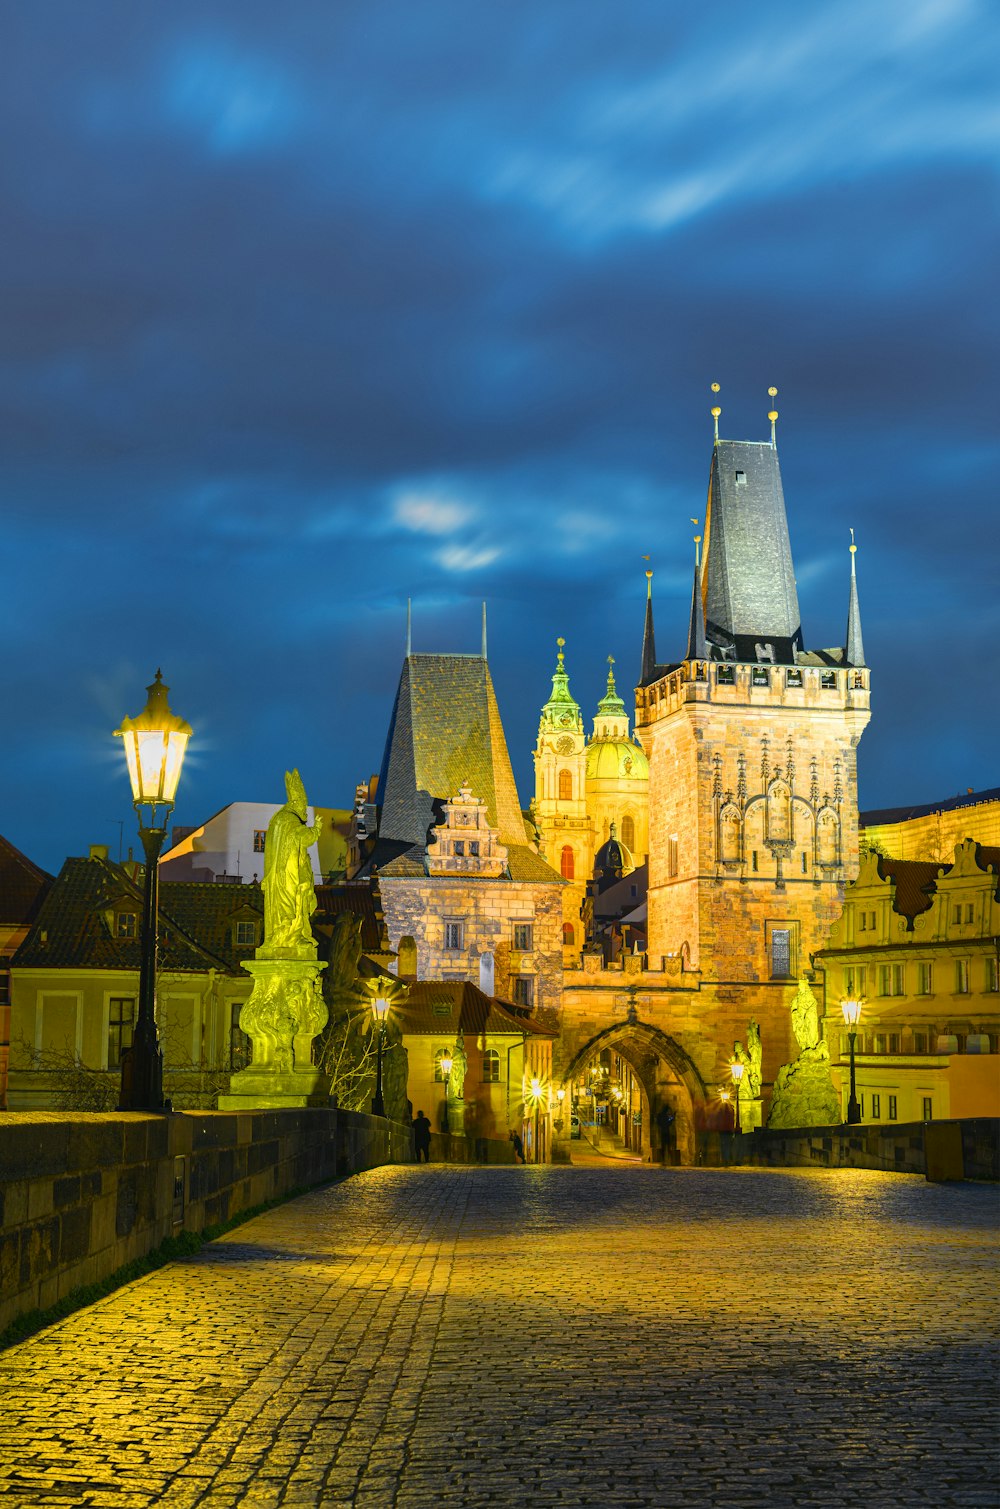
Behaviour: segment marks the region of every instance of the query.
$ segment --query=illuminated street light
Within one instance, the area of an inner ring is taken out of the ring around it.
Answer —
[[[841,1000],[841,1010],[848,1029],[850,1060],[850,1089],[847,1113],[847,1124],[858,1124],[862,1119],[860,1106],[856,1094],[855,1057],[855,1043],[858,1025],[863,1007],[863,999],[850,999]]]
[[[444,1133],[449,1133],[448,1102],[450,1083],[450,1075],[453,1064],[453,1058],[447,1054],[440,1058],[441,1069],[444,1076],[445,1091],[443,1129]]]
[[[372,1115],[384,1117],[386,1113],[384,1104],[382,1078],[382,1062],[385,1038],[385,1024],[389,1009],[389,1002],[385,997],[376,996],[371,1004],[377,1027],[377,1067],[376,1090],[372,1103]]]
[[[534,1103],[534,1135],[533,1160],[536,1164],[540,1161],[539,1154],[539,1133],[540,1105],[542,1097],[542,1083],[539,1077],[535,1076],[530,1079],[529,1086],[528,1099]]]
[[[169,710],[168,691],[158,668],[154,682],[147,688],[147,705],[136,718],[125,717],[114,735],[122,738],[145,859],[138,1012],[131,1045],[122,1052],[119,1110],[163,1113],[165,1108],[162,1090],[163,1058],[158,1039],[155,1015],[158,902],[158,864],[181,773],[187,744],[192,732],[190,725]]]
[[[731,1077],[735,1087],[735,1120],[734,1129],[737,1133],[741,1132],[740,1101],[740,1091],[745,1069],[745,1065],[739,1060],[734,1058],[729,1065]]]

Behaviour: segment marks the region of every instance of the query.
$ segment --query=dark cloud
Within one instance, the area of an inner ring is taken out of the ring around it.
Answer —
[[[984,2],[861,4],[693,7],[515,0],[499,8],[453,3],[273,7],[259,2],[136,10],[130,0],[50,1],[4,14],[0,184],[0,512],[5,568],[0,614],[7,671],[0,830],[49,866],[131,817],[110,731],[162,662],[176,704],[199,730],[177,820],[196,821],[230,800],[279,795],[284,765],[298,761],[318,799],[348,804],[355,781],[378,766],[412,596],[418,647],[476,649],[481,598],[489,598],[491,658],[524,801],[530,796],[530,753],[558,634],[566,635],[574,688],[590,714],[613,652],[626,689],[638,668],[646,553],[654,559],[660,653],[680,654],[686,629],[692,525],[703,509],[710,451],[709,380],[723,383],[723,433],[765,437],[768,383],[779,385],[779,440],[807,640],[835,644],[846,616],[847,527],[857,528],[866,645],[874,669],[875,715],[861,747],[862,802],[873,806],[995,783],[998,555],[995,509],[995,110],[988,58],[997,20]]]

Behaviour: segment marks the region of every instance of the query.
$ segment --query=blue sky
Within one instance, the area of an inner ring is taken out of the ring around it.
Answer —
[[[843,642],[850,526],[854,526],[874,715],[859,752],[862,807],[922,801],[998,784],[997,265],[998,13],[986,0],[688,6],[668,0],[454,4],[449,0],[146,6],[37,0],[0,16],[0,512],[5,550],[0,616],[5,676],[0,831],[46,867],[134,828],[120,751],[109,731],[138,708],[158,664],[196,734],[174,817],[196,823],[230,800],[281,800],[284,768],[297,763],[316,802],[349,806],[356,781],[377,769],[403,650],[406,597],[413,597],[416,650],[476,650],[481,599],[489,601],[490,658],[523,801],[531,797],[531,746],[561,633],[576,696],[591,714],[613,653],[626,694],[638,674],[646,563],[652,557],[660,659],[684,652],[694,516],[702,516],[711,451],[710,382],[721,382],[724,436],[766,439],[767,386],[778,386],[779,445],[807,645]]]

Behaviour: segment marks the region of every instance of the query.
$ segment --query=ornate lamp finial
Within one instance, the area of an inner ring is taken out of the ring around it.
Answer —
[[[717,443],[719,439],[719,419],[722,411],[720,406],[713,406],[711,412],[714,422],[714,438]],[[720,391],[720,384],[713,382],[710,386],[713,393],[717,395]]]
[[[776,443],[776,435],[775,428],[776,422],[779,416],[777,410],[772,407],[768,414],[768,417],[771,423],[771,443],[773,448]],[[772,406],[778,391],[776,387],[772,386],[768,388],[768,394],[772,401]]]

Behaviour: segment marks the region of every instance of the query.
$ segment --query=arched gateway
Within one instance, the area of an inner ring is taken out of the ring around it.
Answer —
[[[636,1018],[618,1021],[595,1035],[577,1051],[560,1076],[569,1087],[584,1078],[592,1065],[599,1063],[607,1053],[617,1055],[630,1067],[641,1089],[643,1135],[641,1145],[646,1160],[660,1161],[663,1156],[665,1123],[663,1112],[670,1109],[675,1115],[672,1133],[681,1164],[693,1164],[695,1160],[695,1127],[701,1121],[708,1098],[705,1083],[691,1058],[677,1042],[660,1029]]]

